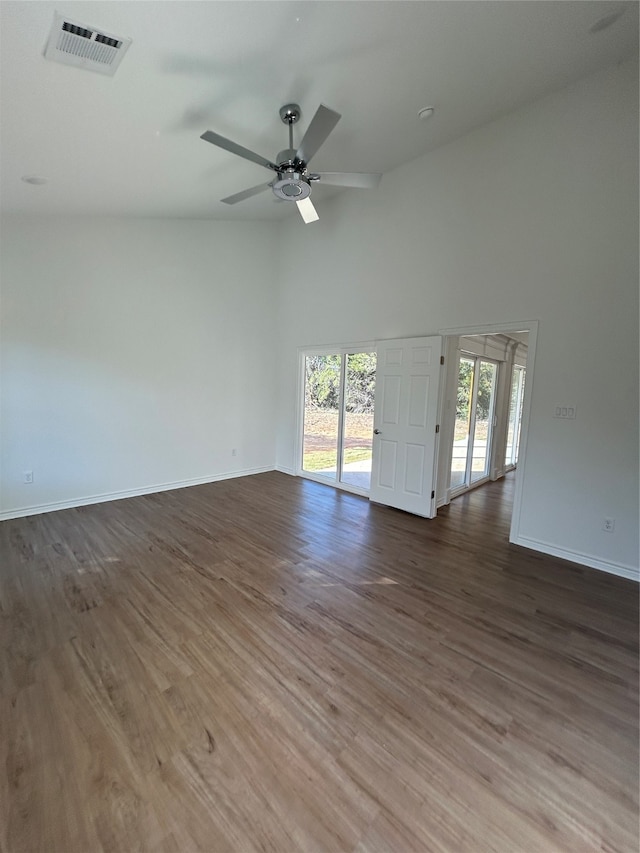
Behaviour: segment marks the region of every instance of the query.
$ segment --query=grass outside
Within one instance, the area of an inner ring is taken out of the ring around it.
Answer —
[[[457,418],[455,423],[454,436],[454,441],[458,441],[466,438],[468,434],[469,423],[468,420]],[[488,421],[478,421],[476,423],[476,439],[485,440],[488,434]]]
[[[338,415],[337,410],[323,410],[312,408],[306,408],[304,418],[303,470],[316,471],[336,467]],[[373,414],[359,414],[347,413],[345,420],[345,455],[343,464],[360,461],[371,458],[372,452]],[[458,441],[467,438],[468,422],[462,419],[456,419],[454,440]],[[488,434],[488,421],[476,421],[476,439],[485,440]]]
[[[337,457],[337,438],[338,416],[337,410],[322,410],[309,408],[305,410],[304,429],[303,469],[307,471],[316,471],[336,467]],[[372,458],[373,414],[361,414],[347,413],[344,426],[344,441],[345,447],[343,465]]]
[[[337,464],[337,455],[335,449],[333,452],[329,451],[316,451],[306,452],[303,457],[303,470],[308,471],[318,471],[333,468],[335,471]],[[346,448],[343,463],[345,465],[354,462],[370,459],[372,456],[371,448]]]

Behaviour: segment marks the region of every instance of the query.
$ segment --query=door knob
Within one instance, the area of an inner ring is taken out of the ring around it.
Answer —
[[[373,432],[377,435],[381,434],[381,430],[380,430],[376,428]]]

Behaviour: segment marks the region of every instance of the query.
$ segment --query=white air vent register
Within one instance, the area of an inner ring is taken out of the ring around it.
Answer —
[[[57,62],[112,76],[122,60],[131,42],[130,38],[115,35],[72,20],[56,12],[45,52],[45,58]]]

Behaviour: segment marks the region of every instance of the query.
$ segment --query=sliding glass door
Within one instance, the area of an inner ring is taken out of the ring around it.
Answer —
[[[524,391],[526,369],[516,364],[513,369],[510,398],[505,464],[508,469],[516,466],[518,458]]]
[[[450,475],[450,488],[452,493],[464,490],[489,477],[498,366],[496,362],[473,355],[462,354],[459,360],[458,383],[456,405],[456,413]]]
[[[454,438],[451,462],[450,487],[452,491],[464,485],[467,477],[467,459],[468,455],[472,406],[472,393],[474,381],[475,360],[471,357],[461,356],[459,360],[458,383],[456,405],[456,415],[454,431]]]
[[[329,352],[321,354],[304,354],[304,406],[302,422],[302,456],[300,472],[313,478],[343,485],[349,489],[363,493],[369,491],[371,474],[376,358],[375,352]]]

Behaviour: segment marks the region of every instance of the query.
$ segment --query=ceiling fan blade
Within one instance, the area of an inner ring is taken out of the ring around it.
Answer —
[[[256,163],[269,169],[277,171],[277,165],[258,154],[247,149],[218,134],[211,131],[205,131],[200,138],[239,156]]]
[[[320,172],[310,176],[312,181],[317,179],[320,184],[332,186],[372,189],[377,187],[382,176],[382,173],[353,173],[331,172]],[[316,174],[319,178],[314,178]]]
[[[325,141],[341,117],[340,114],[321,104],[315,114],[304,135],[296,154],[296,158],[307,164]]]
[[[234,204],[249,198],[271,188],[271,183],[260,184],[220,200],[224,203],[229,204]]]
[[[300,214],[305,224],[307,224],[319,220],[319,217],[311,200],[309,197],[296,202]]]

